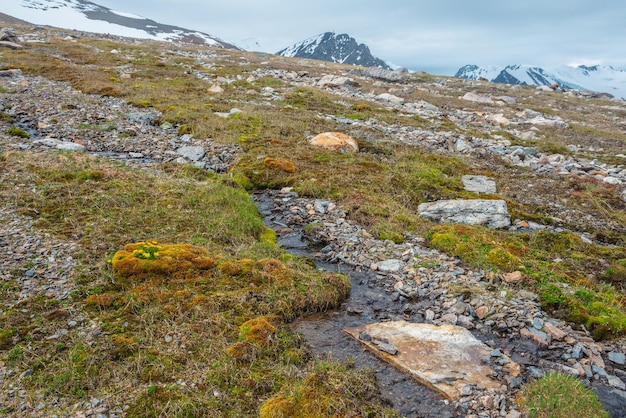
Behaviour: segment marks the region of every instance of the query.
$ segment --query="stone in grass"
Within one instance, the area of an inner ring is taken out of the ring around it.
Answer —
[[[423,203],[418,206],[418,212],[420,216],[432,219],[439,222],[446,223],[454,223],[476,225],[484,225],[491,228],[505,228],[510,226],[511,222],[507,207],[506,202],[502,200],[467,200],[459,199],[457,200],[444,200],[433,202]]]
[[[194,161],[199,161],[205,155],[205,151],[203,147],[199,146],[184,146],[176,150],[178,154],[189,160]]]
[[[495,372],[481,360],[489,357],[493,350],[475,338],[466,328],[450,325],[439,326],[428,324],[419,324],[402,321],[393,321],[343,329],[344,331],[363,344],[375,354],[430,388],[441,393],[451,400],[458,399],[463,393],[463,388],[469,385],[482,385],[487,389],[495,389],[500,387],[501,383],[491,378]],[[381,350],[377,341],[384,341],[398,350],[394,355]],[[368,341],[358,337],[365,331],[372,339]]]
[[[497,193],[497,189],[495,180],[484,176],[466,175],[462,177],[462,181],[464,185],[465,190],[467,191],[479,193],[493,194]]]
[[[357,142],[350,136],[340,132],[326,132],[316,135],[310,142],[311,145],[322,147],[332,151],[336,151],[344,153],[355,153],[359,152],[359,148]]]

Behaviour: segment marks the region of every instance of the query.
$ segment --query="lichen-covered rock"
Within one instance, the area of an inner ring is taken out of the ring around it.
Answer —
[[[445,200],[433,202],[423,203],[418,206],[418,211],[419,215],[443,223],[456,223],[476,225],[484,225],[491,228],[504,228],[510,226],[511,222],[507,207],[506,202],[502,200],[460,200]]]
[[[326,132],[317,135],[310,141],[311,145],[318,146],[334,151],[337,151],[347,153],[355,153],[359,151],[358,143],[351,136],[338,132]]]

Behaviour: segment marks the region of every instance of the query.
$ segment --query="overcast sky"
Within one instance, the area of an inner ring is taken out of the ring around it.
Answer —
[[[622,0],[607,1],[557,0],[416,0],[377,1],[367,0],[268,1],[250,0],[208,1],[202,0],[91,0],[98,4],[115,10],[134,13],[159,22],[201,31],[250,49],[273,53],[292,44],[324,32],[346,33],[368,46],[374,55],[388,62],[414,70],[423,70],[434,74],[451,75],[464,64],[490,65],[529,64],[544,67],[577,64],[603,64],[626,69],[626,2]]]

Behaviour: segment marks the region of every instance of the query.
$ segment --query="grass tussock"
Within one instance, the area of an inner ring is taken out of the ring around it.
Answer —
[[[609,414],[605,410],[593,391],[584,387],[581,381],[570,375],[555,373],[550,373],[527,385],[520,403],[524,412],[528,413],[530,418],[564,418],[574,416],[601,418],[608,418]]]

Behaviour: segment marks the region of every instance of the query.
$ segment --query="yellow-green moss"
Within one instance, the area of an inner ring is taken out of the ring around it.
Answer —
[[[271,322],[277,321],[277,317],[270,318],[265,316],[261,316],[245,322],[239,328],[240,339],[252,343],[262,346],[271,342],[276,333],[276,327]]]
[[[145,241],[126,245],[124,249],[116,252],[111,261],[114,271],[121,276],[135,280],[142,280],[148,277],[161,276],[175,276],[179,277],[199,274],[203,271],[209,270],[215,266],[215,260],[209,256],[208,251],[204,248],[188,244],[160,244],[156,241]]]
[[[277,244],[277,236],[275,232],[275,231],[270,228],[264,226],[261,232],[259,237],[259,241],[264,244]]]
[[[296,400],[290,397],[280,394],[267,400],[261,407],[259,411],[260,418],[288,418],[296,416]],[[299,411],[300,414],[307,413],[303,411]]]
[[[492,264],[505,271],[512,271],[520,267],[520,259],[503,248],[494,248],[487,253],[486,258],[488,262]]]

